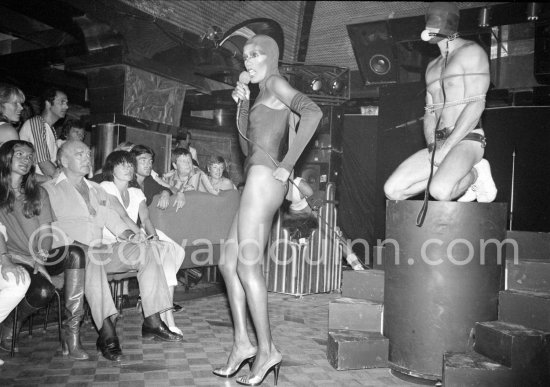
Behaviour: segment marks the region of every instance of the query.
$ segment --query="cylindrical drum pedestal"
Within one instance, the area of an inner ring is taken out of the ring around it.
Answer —
[[[422,206],[422,201],[406,201],[388,201],[386,215],[386,233],[384,263],[385,271],[384,324],[384,335],[389,338],[389,359],[391,368],[411,376],[435,380],[441,378],[443,353],[450,351],[462,352],[471,349],[471,334],[476,322],[496,320],[498,293],[503,286],[504,258],[501,243],[506,237],[507,203],[481,203],[431,202],[422,228],[416,226],[417,216]]]

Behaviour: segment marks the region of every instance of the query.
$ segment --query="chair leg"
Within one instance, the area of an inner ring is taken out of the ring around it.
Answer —
[[[18,307],[16,306],[14,310],[13,324],[12,329],[12,339],[11,346],[10,357],[14,357],[15,355],[15,346],[17,338],[17,332],[18,312]]]
[[[62,334],[61,330],[62,324],[62,303],[60,294],[58,290],[56,288],[55,293],[57,299],[58,309],[58,332],[59,340],[61,343],[62,339]]]
[[[51,305],[49,302],[46,308],[46,311],[44,325],[44,332],[47,332],[47,328],[49,315]]]
[[[32,338],[33,325],[34,319],[33,317],[34,313],[29,316],[29,338]]]

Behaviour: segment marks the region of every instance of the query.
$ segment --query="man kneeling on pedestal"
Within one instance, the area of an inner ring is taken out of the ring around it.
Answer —
[[[485,107],[485,98],[490,82],[489,62],[487,54],[479,44],[459,37],[458,32],[459,10],[453,3],[430,3],[426,16],[426,28],[421,35],[422,40],[438,45],[441,55],[429,63],[426,72],[426,103],[424,119],[424,133],[428,146],[409,157],[396,169],[386,182],[384,188],[386,196],[392,200],[404,200],[424,191],[429,183],[429,192],[435,200],[448,201],[452,200],[465,201],[491,202],[495,200],[497,190],[493,181],[488,161],[483,158],[486,141],[480,120]]]

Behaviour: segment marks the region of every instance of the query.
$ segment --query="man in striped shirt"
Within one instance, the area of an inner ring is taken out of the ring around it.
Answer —
[[[60,119],[64,118],[68,109],[68,99],[66,93],[56,88],[49,88],[42,94],[42,113],[26,121],[21,128],[19,135],[21,140],[25,140],[31,142],[35,148],[35,156],[36,172],[43,175],[48,179],[52,178],[58,174],[56,163],[57,152],[58,148],[56,144],[56,133],[53,125]]]

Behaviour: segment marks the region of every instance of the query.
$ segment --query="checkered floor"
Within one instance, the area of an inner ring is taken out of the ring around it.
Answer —
[[[0,352],[0,356],[6,363],[0,367],[0,386],[37,386],[42,385],[75,386],[238,386],[234,379],[224,379],[213,376],[211,369],[224,365],[232,344],[232,330],[226,296],[222,293],[184,301],[178,291],[175,298],[185,308],[175,315],[177,324],[183,330],[185,342],[175,344],[141,340],[141,315],[133,308],[124,310],[124,317],[117,323],[117,330],[122,342],[125,359],[120,363],[112,363],[97,355],[95,348],[97,334],[90,322],[84,325],[81,332],[82,343],[91,356],[90,361],[74,361],[62,356],[55,323],[49,325],[46,332],[39,326],[35,324],[33,336],[29,337],[25,326],[19,340],[20,352],[12,359],[7,352]],[[387,368],[351,371],[337,371],[327,362],[326,351],[328,316],[328,303],[341,294],[320,294],[298,297],[273,293],[269,293],[270,316],[274,341],[284,356],[278,386],[401,386],[414,385],[394,376]],[[273,376],[272,372],[262,385],[273,386]],[[246,367],[240,370],[241,374],[248,372]]]

